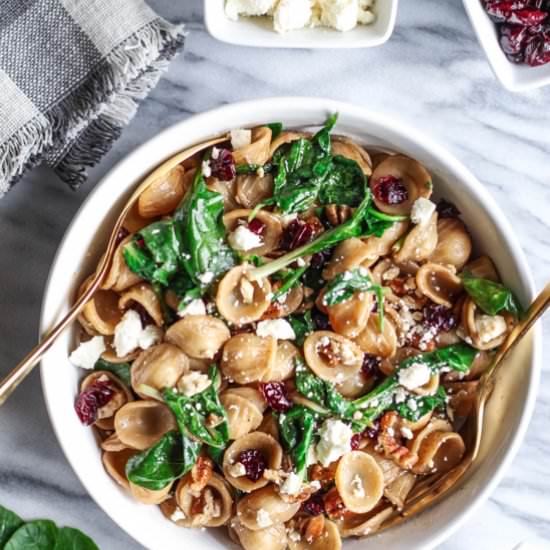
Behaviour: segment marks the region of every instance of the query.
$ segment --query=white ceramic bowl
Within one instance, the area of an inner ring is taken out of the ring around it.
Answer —
[[[436,194],[447,197],[458,205],[479,249],[490,253],[506,283],[514,289],[524,304],[532,298],[533,287],[526,261],[511,227],[487,191],[463,165],[429,138],[387,117],[339,102],[316,98],[274,98],[229,105],[195,116],[164,131],[124,159],[99,183],[80,209],[67,231],[54,260],[44,296],[41,326],[43,332],[68,309],[79,283],[93,268],[104,245],[110,225],[119,208],[134,186],[160,162],[183,148],[235,127],[252,126],[269,121],[282,121],[288,128],[321,124],[329,113],[339,112],[338,132],[347,134],[364,143],[403,151],[424,163],[433,176]],[[396,550],[431,548],[450,535],[494,489],[517,450],[524,435],[534,404],[540,369],[540,335],[537,331],[533,338],[522,343],[506,368],[507,376],[498,386],[489,408],[489,416],[495,437],[487,437],[482,452],[485,458],[451,496],[416,518],[367,542],[353,539],[345,543],[345,550],[358,550],[362,548],[389,548]],[[195,550],[210,550],[229,545],[223,531],[184,530],[167,521],[156,507],[139,504],[121,490],[105,472],[101,464],[100,451],[91,429],[81,425],[73,411],[73,403],[82,371],[70,365],[68,355],[74,342],[74,334],[67,330],[56,342],[42,361],[42,381],[46,403],[54,429],[69,462],[90,494],[112,519],[145,547],[162,550],[186,547]]]
[[[242,46],[290,48],[358,48],[379,46],[388,40],[394,29],[397,10],[398,0],[377,0],[376,7],[377,19],[372,25],[359,25],[353,30],[346,32],[341,32],[321,27],[301,30],[280,34],[273,30],[272,18],[263,17],[242,18],[238,21],[232,21],[226,17],[224,8],[226,0],[204,0],[204,13],[206,28],[213,37],[221,41]]]
[[[492,70],[506,89],[516,92],[524,91],[550,84],[550,63],[536,67],[531,67],[527,65],[510,63],[500,46],[498,33],[495,25],[484,10],[481,0],[463,0],[467,12],[478,39],[486,54]]]

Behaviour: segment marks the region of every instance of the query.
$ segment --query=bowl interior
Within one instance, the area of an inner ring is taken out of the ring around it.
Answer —
[[[271,18],[264,17],[242,18],[237,21],[232,21],[226,17],[224,9],[225,0],[204,0],[204,13],[206,26],[211,35],[222,41],[238,45],[262,47],[303,48],[344,48],[371,47],[379,45],[387,41],[393,30],[396,16],[398,0],[385,0],[377,2],[377,19],[372,25],[360,25],[351,31],[342,33],[331,29],[318,28],[299,30],[281,34],[274,31]]]
[[[279,120],[289,127],[300,127],[322,123],[328,113],[340,112],[337,131],[358,139],[362,143],[405,152],[424,163],[433,176],[436,194],[455,201],[480,250],[490,253],[506,283],[513,288],[525,304],[532,297],[532,286],[525,260],[509,225],[486,191],[458,161],[428,139],[394,121],[342,103],[313,98],[277,98],[231,105],[194,117],[167,130],[144,145],[116,166],[92,192],[69,227],[52,266],[44,297],[41,326],[43,332],[67,310],[81,281],[94,267],[107,238],[110,225],[125,198],[144,175],[169,156],[191,144],[228,129]],[[164,519],[157,507],[138,504],[120,489],[103,470],[98,446],[91,429],[82,426],[73,412],[74,398],[82,372],[67,361],[74,337],[69,329],[58,339],[42,361],[42,381],[46,402],[54,429],[69,462],[93,498],[117,523],[147,548],[175,548],[184,543],[197,550],[211,548],[215,539],[220,545],[229,544],[223,531],[182,530]],[[498,482],[503,469],[513,456],[525,431],[534,401],[538,377],[539,339],[535,333],[536,341],[524,341],[507,363],[505,383],[499,384],[489,406],[487,421],[490,428],[483,450],[484,459],[452,495],[417,518],[375,537],[376,543],[396,550],[433,547],[453,531]],[[346,550],[358,550],[365,547],[365,541],[351,540],[345,543]]]
[[[464,0],[464,4],[479,41],[485,51],[492,69],[496,76],[506,88],[512,91],[522,91],[550,84],[550,64],[533,67],[523,64],[514,64],[507,59],[500,45],[498,33],[495,25],[486,13],[480,0]]]

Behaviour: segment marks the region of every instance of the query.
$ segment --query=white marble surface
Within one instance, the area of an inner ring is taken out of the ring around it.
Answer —
[[[550,88],[516,96],[505,91],[494,79],[459,0],[402,0],[395,32],[389,43],[379,49],[351,51],[290,51],[256,50],[226,46],[211,39],[202,25],[202,0],[150,0],[151,5],[168,18],[187,21],[190,34],[184,56],[179,56],[109,155],[92,172],[89,182],[77,194],[67,189],[51,172],[41,169],[27,175],[0,204],[0,374],[7,372],[35,342],[42,293],[53,254],[71,218],[88,193],[105,172],[125,154],[163,128],[193,114],[235,100],[278,95],[320,95],[344,100],[397,116],[436,138],[478,175],[514,225],[539,287],[550,278]],[[103,550],[140,548],[92,502],[65,460],[47,419],[37,371],[0,412],[0,503],[15,508],[24,518],[50,517],[61,523],[80,527],[93,536]],[[539,400],[527,437],[515,461],[493,496],[467,524],[440,548],[447,550],[510,550],[525,540],[550,548],[550,432],[547,427],[550,410],[550,351],[547,347]]]

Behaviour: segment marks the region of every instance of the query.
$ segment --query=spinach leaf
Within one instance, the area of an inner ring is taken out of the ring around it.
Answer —
[[[106,371],[110,372],[116,376],[129,387],[131,387],[131,376],[130,371],[131,367],[129,363],[112,363],[101,358],[94,364],[93,370],[98,371]]]
[[[0,548],[3,548],[6,543],[11,536],[24,522],[18,515],[11,511],[0,505]]]
[[[152,447],[131,457],[126,464],[126,476],[132,483],[151,490],[161,490],[174,480],[186,474],[196,462],[202,445],[186,436],[175,431],[168,432]]]
[[[280,122],[274,122],[264,125],[268,127],[272,130],[272,140],[276,139],[282,132],[283,130],[283,124]]]
[[[304,314],[293,314],[287,317],[287,319],[291,325],[294,331],[296,337],[295,342],[300,348],[309,334],[315,330],[315,327],[312,318],[311,310],[307,310]]]
[[[289,411],[278,415],[278,421],[279,431],[282,443],[292,462],[295,473],[305,480],[307,476],[307,458],[309,449],[313,442],[313,437],[315,426],[315,415],[310,409],[295,404]]]
[[[123,253],[126,263],[131,270],[147,280],[156,283],[160,283],[166,286],[179,268],[180,242],[172,221],[164,220],[152,224],[142,229],[134,236],[133,240],[124,247]]]
[[[466,272],[462,275],[462,279],[465,289],[475,302],[483,311],[489,315],[495,315],[502,311],[507,311],[518,318],[523,315],[523,310],[518,300],[511,290],[503,285],[487,279],[476,277]]]
[[[397,411],[400,416],[410,421],[414,422],[418,420],[427,413],[436,409],[445,410],[447,396],[444,387],[440,386],[434,395],[423,396],[419,397],[417,396],[411,397],[403,402],[395,404],[393,408]],[[412,401],[414,402],[414,406],[410,407]]]
[[[58,534],[58,529],[54,522],[47,520],[36,520],[24,524],[16,530],[5,545],[4,550],[50,550],[55,549],[56,542]]]
[[[222,472],[223,470],[223,461],[225,449],[223,448],[219,448],[208,446],[206,448],[207,453]]]
[[[222,194],[208,190],[201,171],[197,170],[193,183],[187,194],[174,214],[174,225],[180,246],[180,254],[182,264],[188,275],[197,286],[204,287],[209,285],[211,281],[234,266],[236,260],[234,252],[225,241],[225,227],[223,222],[224,206]],[[203,276],[208,273],[207,279]]]
[[[319,190],[319,202],[322,204],[335,204],[353,206],[357,206],[361,201],[364,195],[364,190],[366,182],[366,177],[357,162],[342,156],[338,155],[333,158],[327,174]]]
[[[225,448],[229,438],[227,414],[219,399],[217,391],[220,384],[220,375],[217,367],[211,366],[209,373],[211,381],[210,386],[201,392],[190,397],[176,392],[174,388],[169,388],[163,391],[163,399],[175,415],[180,431],[184,434],[189,434],[195,438],[212,447]],[[207,419],[211,420],[215,416],[219,422],[214,426],[208,424]]]
[[[323,297],[323,303],[328,306],[338,304],[348,300],[357,292],[372,292],[376,295],[380,324],[380,328],[382,331],[384,316],[384,291],[383,287],[372,282],[366,269],[361,267],[348,270],[335,276],[327,285],[327,289]]]
[[[346,417],[351,413],[351,402],[346,400],[335,388],[333,384],[318,377],[308,368],[300,357],[295,357],[295,379],[296,389],[305,397],[311,401],[319,405],[337,416]]]
[[[63,527],[58,529],[58,534],[54,550],[99,550],[98,546],[86,535],[80,531],[80,530],[68,527]]]

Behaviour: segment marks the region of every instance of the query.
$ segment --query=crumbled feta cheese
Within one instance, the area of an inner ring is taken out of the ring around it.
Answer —
[[[228,18],[232,20],[238,20],[239,15],[250,16],[259,16],[268,14],[276,3],[277,0],[226,0],[225,11]]]
[[[312,4],[310,0],[280,0],[274,12],[274,28],[277,32],[282,33],[293,30],[301,29],[309,25],[312,15]]]
[[[374,0],[359,0],[358,23],[367,25],[371,24],[375,21],[376,17],[373,11],[374,4]]]
[[[291,541],[295,542],[299,542],[301,540],[301,536],[299,532],[293,529],[291,529],[288,533],[288,537]]]
[[[175,522],[186,519],[186,515],[180,507],[176,507],[176,508],[172,514],[171,513],[170,519]]]
[[[428,383],[431,377],[431,370],[425,363],[414,363],[398,372],[398,378],[399,384],[409,390],[413,390]]]
[[[213,281],[214,277],[214,273],[210,272],[207,272],[197,275],[197,277],[201,283],[207,285],[211,283]]]
[[[206,315],[206,308],[205,304],[203,300],[198,298],[189,302],[182,310],[177,313],[181,317],[196,315]]]
[[[217,160],[219,157],[220,151],[221,150],[216,147],[213,147],[212,150],[211,155],[212,159]]]
[[[281,222],[284,227],[288,226],[291,222],[297,219],[297,214],[295,213],[291,213],[293,214],[289,214],[281,215],[280,218]]]
[[[413,433],[411,429],[405,426],[403,427],[401,427],[400,431],[402,436],[406,439],[412,439],[413,437]]]
[[[252,140],[252,131],[248,129],[236,129],[230,131],[231,139],[231,145],[234,150],[243,148],[251,144]]]
[[[189,397],[199,393],[205,390],[211,385],[211,381],[207,375],[196,371],[191,371],[180,378],[177,384],[177,387],[180,392]]]
[[[316,455],[319,462],[325,467],[336,460],[343,455],[351,450],[351,439],[353,435],[351,427],[339,420],[327,419],[320,428],[320,440],[316,447]]]
[[[203,160],[201,167],[203,176],[206,178],[210,177],[212,175],[211,164],[210,166],[210,161],[206,160],[204,162]]]
[[[419,197],[413,204],[411,211],[411,221],[416,224],[423,225],[428,223],[433,213],[435,212],[436,206],[432,201],[423,197]]]
[[[299,476],[293,472],[291,472],[284,482],[280,488],[280,493],[287,495],[294,496],[298,495],[301,491],[302,486],[302,482],[300,476]]]
[[[481,315],[475,319],[475,324],[481,343],[485,344],[501,336],[507,332],[507,326],[505,318],[499,315],[492,316],[486,315]]]
[[[358,0],[320,0],[319,3],[321,7],[321,23],[326,26],[330,27],[343,32],[351,30],[357,25],[359,14],[359,9]]]
[[[261,508],[257,512],[256,517],[256,521],[258,525],[258,527],[263,528],[261,529],[266,528],[272,525],[274,523],[273,522],[269,514],[266,510]]]
[[[394,400],[396,404],[402,403],[406,400],[407,396],[407,392],[402,387],[398,387],[395,391],[394,396]]]
[[[236,463],[229,467],[228,471],[231,476],[238,478],[246,475],[246,469],[244,465],[240,462],[236,462]]]
[[[411,398],[407,401],[407,405],[409,409],[414,412],[415,411],[417,410],[418,406],[416,400],[412,398]]]
[[[262,246],[263,241],[260,236],[249,230],[245,225],[239,225],[228,237],[228,241],[231,247],[235,250],[246,251]]]
[[[147,349],[161,340],[162,336],[162,330],[153,325],[149,325],[143,328],[139,314],[135,311],[131,309],[125,313],[120,322],[116,325],[113,342],[117,357],[123,357],[139,348],[143,349]]]
[[[295,333],[289,322],[284,319],[276,319],[270,320],[260,321],[257,326],[256,333],[259,336],[264,338],[271,336],[279,340],[294,340],[296,337]]]
[[[87,369],[93,369],[95,364],[102,354],[106,349],[106,345],[102,336],[96,336],[85,342],[83,342],[70,354],[69,359],[71,363],[75,366]]]
[[[365,492],[362,481],[361,477],[357,474],[356,474],[351,481],[352,493],[354,497],[359,499],[365,497]]]

